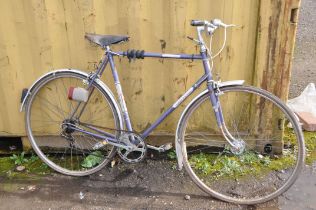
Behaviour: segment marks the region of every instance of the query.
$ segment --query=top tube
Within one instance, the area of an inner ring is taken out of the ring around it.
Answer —
[[[165,58],[180,59],[184,59],[199,60],[203,60],[202,55],[198,54],[164,54],[160,53],[144,52],[142,58],[146,57],[161,58]],[[128,56],[128,53],[126,52],[122,52],[122,51],[120,52],[116,52],[112,53],[112,55],[123,56]],[[138,57],[134,57],[136,59]],[[132,58],[130,59],[133,59],[133,56]]]

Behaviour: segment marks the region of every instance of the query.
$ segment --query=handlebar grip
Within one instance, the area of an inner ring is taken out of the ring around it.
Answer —
[[[191,22],[191,26],[204,26],[205,25],[205,21],[199,20],[192,20]]]

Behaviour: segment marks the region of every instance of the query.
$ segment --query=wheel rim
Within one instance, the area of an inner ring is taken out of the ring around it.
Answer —
[[[278,111],[282,105],[275,105],[266,99],[271,98],[264,91],[260,97],[267,97],[264,99],[258,99],[253,96],[246,96],[257,92],[250,88],[244,88],[240,87],[237,91],[238,95],[234,95],[230,88],[223,88],[224,95],[219,97],[223,109],[225,122],[229,131],[236,139],[240,139],[246,143],[246,150],[240,155],[235,155],[229,148],[227,143],[219,135],[221,130],[211,128],[217,127],[215,117],[210,115],[208,117],[213,119],[206,119],[206,110],[212,110],[211,105],[206,95],[203,99],[197,101],[186,114],[180,130],[180,134],[183,140],[182,143],[183,153],[187,154],[183,164],[195,182],[200,187],[205,191],[220,199],[231,202],[243,204],[252,204],[266,201],[275,197],[283,192],[293,183],[302,164],[303,158],[303,144],[300,140],[301,136],[300,130],[295,127],[297,134],[289,134],[290,130],[286,127],[288,123],[292,121],[291,114],[286,113],[284,114]],[[285,136],[284,144],[280,144],[276,136],[280,137],[280,133],[285,132],[292,137]],[[252,141],[257,140],[255,146],[251,145],[249,140],[255,136],[258,137]],[[255,119],[251,119],[250,116],[260,116],[262,120]],[[263,128],[269,128],[273,127],[272,131],[267,132]],[[243,101],[247,101],[247,107],[241,105]],[[271,115],[272,117],[270,121],[264,120]],[[279,117],[283,117],[283,121],[277,121]],[[229,104],[228,101],[234,101],[234,104]],[[246,125],[252,125],[248,130]],[[295,126],[296,122],[291,122]],[[260,106],[261,112],[258,111]],[[278,125],[278,129],[274,128]]]
[[[65,122],[69,123],[69,119],[70,113],[74,108],[78,102],[74,101],[70,101],[67,97],[69,87],[86,87],[86,83],[83,82],[85,78],[76,74],[62,73],[49,77],[35,87],[26,109],[26,124],[29,138],[35,151],[43,161],[55,170],[61,173],[69,175],[82,176],[90,174],[99,170],[108,163],[115,153],[115,147],[110,145],[106,145],[99,149],[93,151],[92,147],[101,140],[76,131],[62,132]],[[119,121],[112,104],[107,98],[99,85],[94,84],[95,89],[91,95],[84,111],[79,121],[70,123],[79,126],[78,122],[89,123],[98,126],[104,126],[115,129],[106,131],[116,136],[116,130],[119,125]]]

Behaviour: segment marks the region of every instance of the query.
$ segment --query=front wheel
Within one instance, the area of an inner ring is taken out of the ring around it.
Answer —
[[[208,91],[187,108],[180,122],[177,133],[183,155],[183,164],[192,179],[202,190],[215,197],[222,200],[239,204],[253,204],[265,202],[278,196],[288,189],[296,180],[304,162],[304,145],[302,132],[296,120],[294,115],[282,101],[268,92],[254,87],[233,86],[221,88],[222,93],[219,98],[226,127],[239,149],[234,148],[226,141],[217,125],[213,109],[209,99]]]

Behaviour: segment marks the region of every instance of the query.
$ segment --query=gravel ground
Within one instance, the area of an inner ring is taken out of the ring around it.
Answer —
[[[315,33],[316,25],[316,0],[302,0],[302,3],[300,12],[296,43],[292,73],[290,88],[289,99],[298,96],[307,85],[307,84],[312,82],[316,83],[316,31]]]
[[[296,42],[290,87],[289,99],[297,97],[310,82],[316,83],[316,7],[316,0],[302,0]],[[314,163],[313,167],[306,167],[296,182],[284,195],[279,198],[279,209],[294,210],[298,209],[307,210],[311,210],[316,209],[316,203],[315,199],[316,195],[316,164]]]

